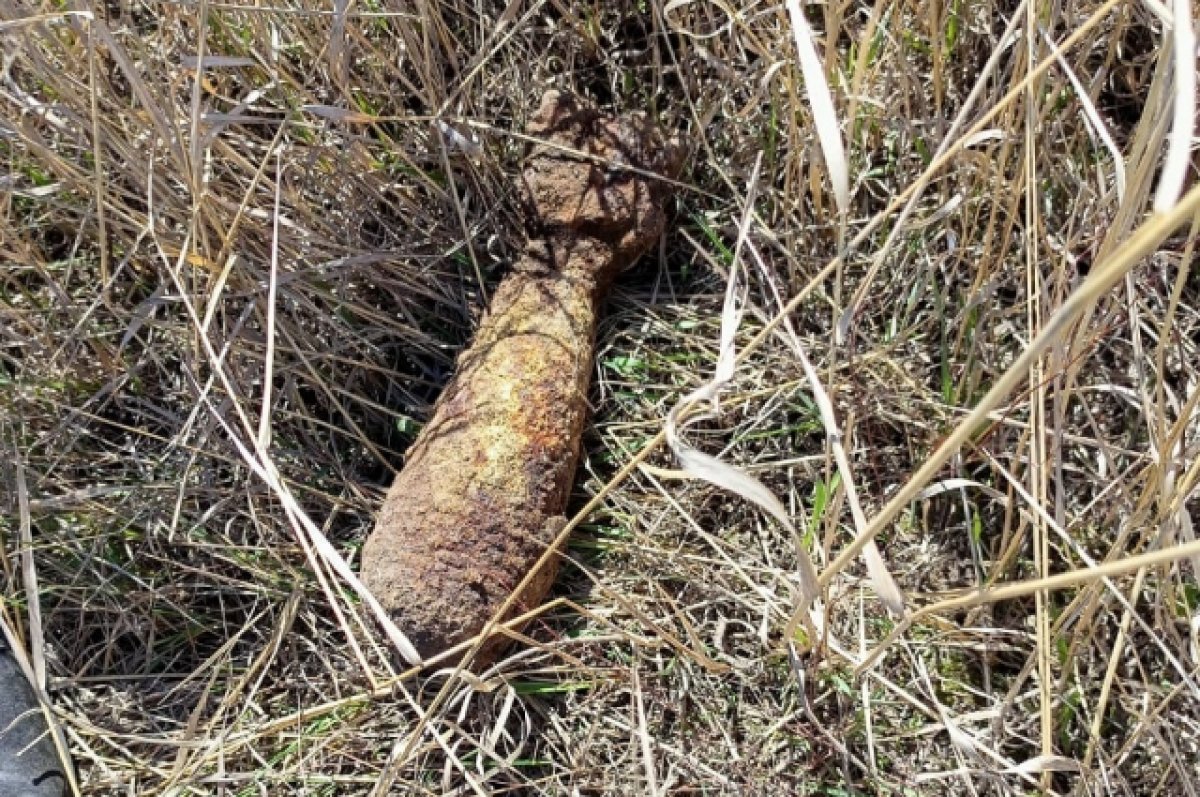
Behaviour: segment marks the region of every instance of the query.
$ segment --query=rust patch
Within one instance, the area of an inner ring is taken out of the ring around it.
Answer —
[[[649,174],[675,174],[680,163],[680,149],[664,139],[643,114],[611,118],[565,94],[548,92],[527,128],[538,140],[520,176],[528,237],[523,255],[499,287],[471,346],[459,358],[457,369],[388,494],[362,555],[362,578],[423,656],[429,657],[479,633],[555,537],[570,493],[586,411],[598,306],[613,279],[659,237],[666,222],[662,206],[670,185]],[[542,603],[554,577],[554,568],[544,568],[517,601],[518,611]],[[478,661],[488,661],[504,642],[497,637],[481,650]]]

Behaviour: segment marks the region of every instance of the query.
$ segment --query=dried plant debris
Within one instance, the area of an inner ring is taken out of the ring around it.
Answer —
[[[653,176],[674,173],[680,162],[678,147],[661,136],[643,114],[611,119],[566,94],[547,92],[527,131],[539,140],[522,173],[521,193],[527,212],[527,241],[523,254],[500,285],[471,347],[461,355],[456,371],[390,491],[363,551],[363,579],[425,657],[478,634],[503,605],[556,536],[571,488],[584,422],[599,304],[616,276],[662,234],[669,183]],[[541,603],[555,576],[553,563],[538,572],[511,607],[510,615]],[[497,638],[479,652],[484,661],[503,643]]]

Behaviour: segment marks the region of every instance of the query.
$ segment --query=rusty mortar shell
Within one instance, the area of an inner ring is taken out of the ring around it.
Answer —
[[[455,371],[389,491],[362,553],[362,580],[426,659],[480,633],[557,536],[572,486],[585,421],[599,307],[614,279],[662,235],[670,183],[654,175],[675,175],[680,164],[680,148],[659,133],[644,114],[608,117],[568,94],[547,92],[527,128],[528,136],[538,139],[521,172],[519,191],[525,208],[527,240],[521,256],[499,285],[471,345],[459,357]],[[556,561],[539,571],[512,605],[510,617],[541,604],[556,576]],[[488,661],[505,642],[494,636],[480,651],[476,661]]]

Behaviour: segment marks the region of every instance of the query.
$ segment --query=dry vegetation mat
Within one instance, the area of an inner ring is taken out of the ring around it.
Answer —
[[[642,2],[108,2],[0,2],[0,622],[22,646],[87,795],[426,794],[1188,794],[1200,790],[1200,545],[1194,537],[1200,476],[1200,278],[1191,271],[1200,221],[1193,155],[1196,44],[1190,2]],[[397,665],[404,628],[387,626],[358,578],[372,522],[472,339],[527,248],[525,199],[515,180],[540,135],[525,133],[546,90],[572,92],[609,115],[638,111],[689,149],[662,240],[615,283],[596,331],[585,427],[561,531],[560,571],[545,601],[498,613],[511,584],[488,584],[489,621],[521,641],[485,662],[471,633],[420,670]]]

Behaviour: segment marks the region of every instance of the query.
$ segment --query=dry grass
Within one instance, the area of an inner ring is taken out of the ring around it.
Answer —
[[[1184,550],[1197,511],[1200,285],[1191,270],[1198,197],[1189,193],[1171,220],[1150,216],[1175,96],[1163,25],[1148,2],[1074,3],[852,3],[809,6],[849,158],[850,204],[840,216],[816,134],[787,13],[781,4],[635,3],[110,3],[93,8],[0,0],[0,414],[4,621],[46,639],[48,683],[86,794],[1019,794],[1193,794],[1200,790],[1200,550]],[[386,638],[312,545],[299,509],[351,564],[388,482],[518,241],[511,177],[524,145],[514,134],[548,86],[578,90],[611,109],[647,108],[692,150],[671,234],[616,290],[600,333],[594,416],[577,490],[578,517],[554,600],[525,628],[530,641],[486,674],[397,674]],[[726,278],[743,273],[750,306],[736,339],[744,354],[717,417],[689,429],[689,441],[756,476],[784,501],[799,530],[794,536],[737,497],[676,475],[659,441],[670,408],[713,375]],[[874,596],[860,560],[842,555],[858,529],[875,537],[912,613],[899,625]],[[810,551],[824,586],[821,639],[796,628],[798,543]],[[838,417],[849,467],[839,469],[797,350],[811,358]],[[787,302],[794,336],[763,334]],[[33,568],[17,553],[28,521]],[[847,477],[866,516],[851,517]]]

